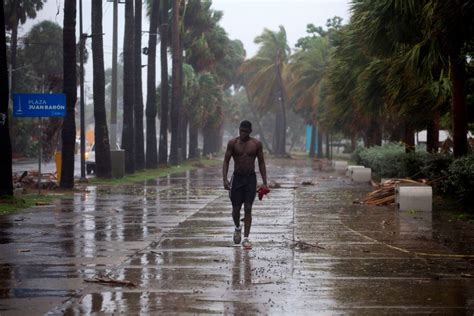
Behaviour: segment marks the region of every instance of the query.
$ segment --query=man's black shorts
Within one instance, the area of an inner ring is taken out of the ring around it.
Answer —
[[[232,204],[235,207],[241,207],[243,203],[252,204],[255,198],[256,194],[256,188],[257,184],[256,173],[252,173],[247,175],[242,175],[234,173],[231,180],[231,188],[229,193]]]

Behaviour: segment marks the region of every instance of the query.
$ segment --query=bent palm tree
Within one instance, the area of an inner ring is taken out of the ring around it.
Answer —
[[[251,74],[251,80],[246,84],[250,94],[254,100],[260,103],[256,107],[263,108],[273,108],[277,103],[275,126],[275,139],[276,141],[274,151],[276,155],[286,155],[286,115],[285,104],[287,100],[286,86],[283,79],[290,53],[290,49],[287,43],[287,39],[286,32],[283,26],[279,26],[279,32],[275,32],[265,29],[261,35],[255,38],[255,43],[260,45],[257,55],[243,64],[242,69],[243,73]]]

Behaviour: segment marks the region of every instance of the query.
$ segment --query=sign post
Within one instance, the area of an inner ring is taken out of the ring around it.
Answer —
[[[41,94],[15,93],[13,100],[13,117],[39,117],[40,119],[39,154],[38,161],[38,193],[41,194],[41,170],[42,148],[43,123],[42,118],[45,117],[64,117],[66,113],[66,98],[65,94]]]

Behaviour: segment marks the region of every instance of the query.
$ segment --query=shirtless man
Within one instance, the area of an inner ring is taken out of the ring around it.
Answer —
[[[243,203],[245,213],[244,222],[245,226],[244,231],[244,239],[242,243],[243,248],[251,249],[251,244],[248,238],[250,231],[252,220],[252,216],[251,212],[256,193],[257,183],[255,169],[255,159],[258,158],[259,169],[263,182],[262,188],[268,189],[267,185],[266,168],[264,160],[262,143],[258,140],[249,136],[252,131],[252,124],[248,121],[242,121],[239,128],[239,137],[233,138],[228,142],[223,165],[223,176],[224,188],[229,191],[230,198],[232,203],[232,215],[235,226],[233,238],[235,244],[239,244],[241,240],[240,211]],[[234,172],[230,183],[227,176],[228,175],[229,163],[232,157],[234,160]]]

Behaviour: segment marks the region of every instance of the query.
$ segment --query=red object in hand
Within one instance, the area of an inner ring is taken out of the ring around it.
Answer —
[[[262,200],[263,196],[269,193],[271,191],[266,187],[260,187],[257,191],[259,200]]]

